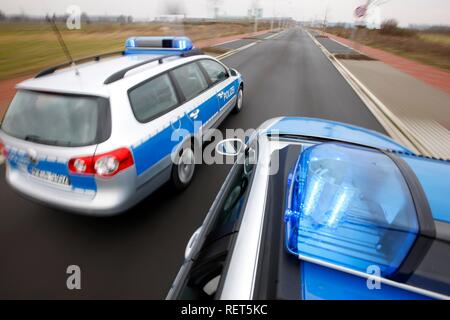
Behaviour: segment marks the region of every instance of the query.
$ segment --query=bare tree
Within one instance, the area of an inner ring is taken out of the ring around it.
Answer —
[[[90,24],[90,22],[91,22],[89,17],[87,13],[86,12],[82,12],[81,16],[80,18],[82,23]]]
[[[380,33],[383,34],[389,35],[393,35],[397,34],[398,26],[398,21],[394,19],[388,19],[384,21],[383,21],[381,25]]]

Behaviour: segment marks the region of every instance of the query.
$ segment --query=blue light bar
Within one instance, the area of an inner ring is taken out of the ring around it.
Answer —
[[[193,49],[193,44],[191,40],[187,37],[131,37],[126,40],[125,45],[125,54],[137,54],[141,53],[145,54],[164,53],[169,53],[184,52],[189,51]]]
[[[369,266],[379,266],[382,276],[392,275],[402,263],[416,239],[419,229],[414,204],[407,185],[400,171],[391,159],[383,153],[369,149],[340,144],[326,143],[308,148],[302,152],[296,165],[290,189],[287,209],[285,213],[286,233],[286,245],[289,252],[296,255],[302,255],[349,268],[357,271],[366,272]]]

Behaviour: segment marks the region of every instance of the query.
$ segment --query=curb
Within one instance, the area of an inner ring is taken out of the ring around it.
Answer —
[[[309,31],[305,30],[314,43],[321,49],[324,54],[340,73],[371,112],[391,137],[416,153],[419,153],[428,156],[432,156],[433,154],[431,150],[430,150],[417,139],[414,135],[410,133],[406,125],[387,107],[363,84],[332,54],[321,44],[315,38]]]

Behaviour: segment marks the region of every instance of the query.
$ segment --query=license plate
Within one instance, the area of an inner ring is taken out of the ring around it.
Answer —
[[[50,182],[62,185],[70,186],[70,181],[68,176],[64,175],[57,174],[52,172],[40,170],[40,169],[33,168],[31,171],[31,175]]]

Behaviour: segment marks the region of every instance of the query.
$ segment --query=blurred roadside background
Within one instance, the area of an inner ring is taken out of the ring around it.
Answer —
[[[440,16],[435,17],[436,24],[433,24],[433,18],[427,23],[400,23],[395,14],[384,16],[383,12],[385,7],[395,3],[403,3],[403,7],[399,7],[397,16],[401,16],[402,12],[414,9],[414,1],[376,0],[369,0],[365,2],[363,0],[354,10],[354,22],[340,22],[333,19],[333,13],[328,3],[323,20],[316,20],[309,23],[311,27],[321,29],[326,32],[369,46],[382,49],[395,54],[443,69],[450,72],[450,24],[450,11],[444,21]],[[433,1],[429,1],[429,9],[436,12],[439,8],[433,7]],[[417,11],[415,16],[420,17],[421,13]],[[447,10],[442,7],[442,11]]]
[[[55,20],[74,59],[108,52],[122,50],[126,38],[132,36],[146,35],[150,36],[185,35],[191,38],[197,46],[206,47],[234,35],[250,35],[258,31],[273,30],[293,25],[293,19],[283,15],[283,8],[292,1],[282,1],[270,3],[273,7],[272,14],[263,16],[264,11],[259,1],[208,0],[186,1],[180,0],[150,1],[130,1],[130,7],[120,1],[103,1],[101,5],[92,5],[83,1],[68,2],[64,1],[39,0],[35,1],[19,0],[17,4],[7,3],[0,6],[0,53],[0,117],[2,116],[14,93],[15,84],[29,77],[43,68],[65,62],[66,58],[47,19]],[[237,14],[227,8],[241,7]],[[220,53],[211,48],[210,53]],[[202,41],[208,39],[217,40],[212,42]],[[86,8],[91,10],[86,12]]]
[[[382,49],[404,57],[437,67],[450,72],[450,26],[440,25],[412,25],[401,28],[397,20],[392,18],[383,21],[378,28],[356,27],[342,23],[331,23],[326,25],[325,31],[332,34],[369,46]]]
[[[113,50],[120,50],[126,37],[134,35],[187,35],[195,41],[284,27],[294,20],[303,25],[321,30],[359,43],[388,51],[450,72],[450,13],[445,11],[450,9],[436,7],[433,0],[427,2],[431,12],[416,12],[416,22],[412,19],[401,21],[395,18],[395,10],[400,15],[414,11],[415,1],[400,0],[346,1],[241,0],[209,0],[195,1],[171,0],[146,2],[139,11],[139,1],[130,1],[131,9],[116,1],[104,2],[100,9],[83,11],[92,7],[83,1],[68,2],[64,1],[39,0],[33,1],[19,0],[16,4],[4,3],[0,8],[0,80],[30,74],[47,66],[64,62],[65,57],[46,19],[51,17],[56,20],[73,56],[80,57]],[[352,15],[353,9],[359,6],[369,5],[362,20]],[[68,29],[67,24],[73,14],[78,14],[80,27]],[[436,24],[429,19],[434,13]]]

